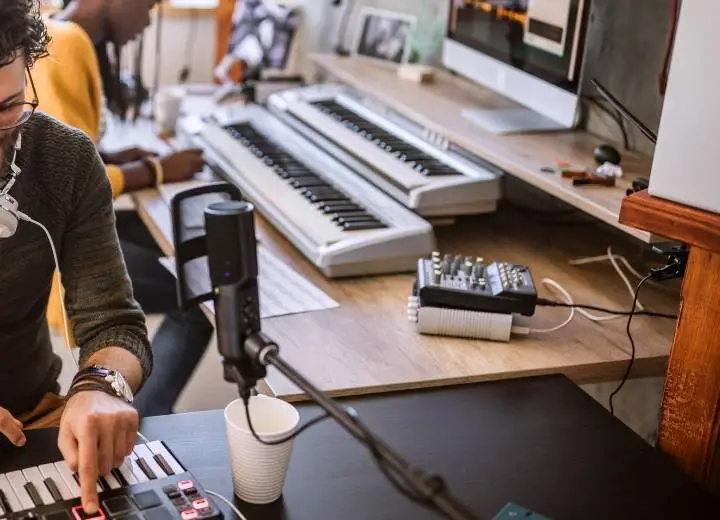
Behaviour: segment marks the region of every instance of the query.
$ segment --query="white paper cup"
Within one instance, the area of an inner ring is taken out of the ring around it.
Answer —
[[[182,104],[185,94],[184,89],[177,87],[160,90],[155,97],[155,119],[157,127],[157,131],[162,135],[167,136],[174,136],[177,123],[180,117]]]
[[[240,499],[253,504],[267,504],[275,501],[281,496],[286,477],[292,449],[292,441],[273,446],[264,445],[254,438],[247,424],[245,408],[242,399],[231,402],[224,411],[229,452],[229,457],[235,495]],[[299,413],[293,405],[276,398],[259,395],[251,398],[249,407],[250,415],[254,429],[261,439],[271,441],[283,438],[294,432],[299,422]]]

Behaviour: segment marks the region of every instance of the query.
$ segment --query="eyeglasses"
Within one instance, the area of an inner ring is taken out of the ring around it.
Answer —
[[[12,102],[0,109],[0,130],[10,130],[20,126],[29,120],[39,105],[39,101],[33,80],[28,68],[27,73],[33,94],[33,101],[24,100]]]

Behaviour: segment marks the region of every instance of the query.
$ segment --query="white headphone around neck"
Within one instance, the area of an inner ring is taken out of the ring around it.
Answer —
[[[0,239],[12,237],[15,233],[17,229],[19,219],[22,218],[22,214],[18,211],[18,203],[9,193],[15,182],[17,177],[21,173],[21,169],[16,165],[17,153],[21,149],[22,141],[22,134],[19,134],[16,142],[14,146],[12,161],[11,160],[9,178],[0,192]]]

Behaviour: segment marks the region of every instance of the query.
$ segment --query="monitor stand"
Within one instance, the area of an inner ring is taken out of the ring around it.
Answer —
[[[487,131],[496,134],[509,134],[569,130],[567,127],[543,115],[524,107],[515,107],[511,108],[479,109],[466,109],[462,111],[463,117]]]

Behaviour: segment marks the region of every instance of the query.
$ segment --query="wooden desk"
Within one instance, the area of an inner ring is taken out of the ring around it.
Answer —
[[[508,501],[515,501],[555,520],[611,520],[708,519],[716,517],[718,503],[659,453],[626,428],[565,377],[557,376],[349,399],[343,402],[357,410],[364,423],[377,435],[400,452],[409,461],[444,476],[451,491],[485,520],[491,520]],[[295,440],[282,499],[273,504],[259,507],[235,501],[248,520],[303,520],[330,519],[357,520],[440,519],[403,497],[383,478],[368,451],[330,420],[310,428]],[[204,486],[229,498],[233,495],[227,452],[223,413],[219,410],[144,419],[140,429],[150,440],[161,439]],[[2,437],[0,441],[0,473],[59,460],[56,430],[27,431],[27,446],[18,450]],[[315,406],[300,405],[301,422],[320,413]],[[235,518],[218,500],[227,520]]]
[[[592,189],[572,187],[571,182],[556,175],[541,172],[541,168],[562,160],[575,165],[590,166],[595,164],[592,155],[594,148],[604,140],[583,131],[526,134],[499,136],[487,132],[463,117],[462,111],[467,108],[508,106],[511,102],[490,91],[455,77],[438,69],[434,83],[423,85],[398,79],[394,68],[375,64],[366,60],[339,57],[333,54],[321,54],[311,56],[315,64],[340,81],[371,96],[405,116],[485,159],[524,181],[641,240],[650,242],[652,234],[640,229],[619,224],[618,217],[625,190],[636,176],[649,176],[650,159],[623,151],[623,165],[625,176],[616,187]]]
[[[670,455],[687,472],[716,493],[720,494],[720,416],[717,411],[720,404],[720,255],[720,215],[654,197],[644,191],[628,197],[624,204],[620,219],[626,224],[667,236],[690,245],[690,256],[683,282],[681,311],[674,337],[662,402],[658,442],[659,447]]]
[[[599,324],[578,316],[569,326],[557,332],[512,340],[510,344],[424,336],[417,334],[405,318],[406,301],[414,281],[411,275],[384,276],[333,281],[327,280],[290,244],[259,215],[257,219],[258,236],[265,246],[341,304],[337,309],[264,319],[263,330],[280,345],[283,356],[321,388],[335,395],[350,395],[475,382],[561,372],[581,383],[618,380],[626,368],[630,349],[625,330],[625,319]],[[546,276],[554,279],[570,291],[576,301],[621,309],[629,308],[631,298],[610,265],[571,267],[566,262],[573,257],[603,254],[608,244],[635,261],[642,245],[606,226],[572,227],[549,226],[512,211],[501,210],[498,214],[460,219],[456,225],[437,229],[440,250],[529,264],[537,281]],[[633,376],[658,376],[664,373],[674,321],[639,317],[632,323],[638,355]],[[173,255],[169,209],[156,191],[143,191],[134,196],[139,213],[166,254]],[[655,311],[676,312],[677,296],[648,286],[640,299]],[[272,370],[266,381],[275,394],[290,400],[302,398],[295,387]],[[542,308],[532,320],[535,327],[548,327],[559,323],[568,315],[565,310]],[[553,296],[543,289],[542,296]]]

